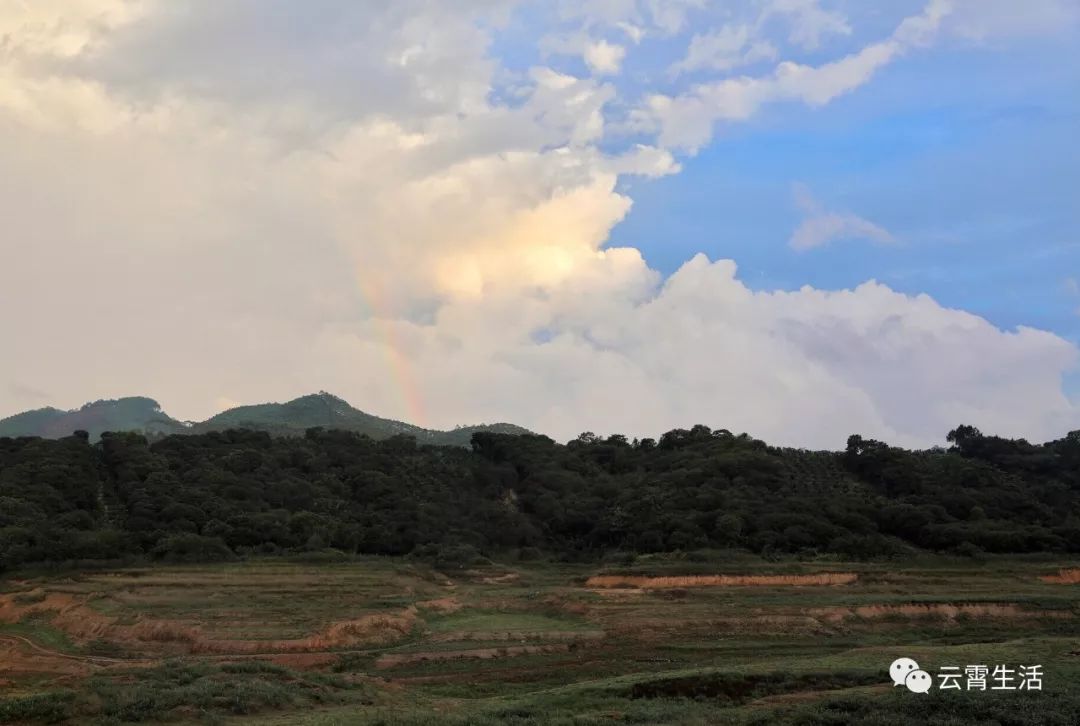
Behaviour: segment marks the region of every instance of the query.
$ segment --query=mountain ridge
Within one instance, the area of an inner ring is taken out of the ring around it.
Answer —
[[[341,429],[364,434],[374,439],[383,439],[402,434],[412,436],[421,444],[468,446],[473,433],[480,431],[513,434],[532,433],[522,427],[507,423],[468,425],[446,431],[425,428],[404,422],[376,416],[355,408],[342,398],[324,391],[281,402],[244,405],[228,409],[200,422],[184,422],[169,416],[154,399],[141,396],[106,399],[90,402],[77,409],[65,410],[49,407],[21,412],[0,420],[0,437],[36,436],[54,439],[70,435],[77,430],[85,430],[95,442],[104,431],[134,431],[153,438],[175,434],[192,434],[243,428],[265,431],[278,436],[302,435],[307,429],[317,427]]]

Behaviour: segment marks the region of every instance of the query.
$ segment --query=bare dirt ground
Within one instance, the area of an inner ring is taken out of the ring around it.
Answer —
[[[585,584],[590,588],[635,588],[644,590],[701,587],[723,587],[738,586],[761,587],[784,586],[830,586],[851,584],[857,581],[858,575],[854,573],[822,573],[805,575],[715,575],[650,577],[636,576],[604,575],[589,577]]]
[[[57,677],[76,676],[85,676],[92,670],[92,666],[86,662],[42,647],[23,637],[12,635],[1,635],[0,640],[0,679],[7,683],[12,678],[39,674]]]
[[[395,612],[375,614],[334,622],[321,631],[305,638],[273,640],[218,639],[206,637],[199,626],[177,621],[156,619],[140,616],[132,624],[120,624],[118,618],[104,615],[89,607],[84,596],[61,592],[47,592],[28,598],[25,594],[8,595],[0,595],[0,623],[15,624],[32,615],[47,618],[50,625],[63,632],[78,644],[101,640],[143,651],[156,651],[154,655],[174,655],[177,645],[189,654],[248,654],[260,652],[277,653],[322,651],[363,645],[374,646],[396,641],[408,634],[418,623],[418,611],[414,605]],[[453,607],[448,599],[436,605],[427,604],[433,609]]]
[[[1040,579],[1044,582],[1052,584],[1080,584],[1080,568],[1068,568],[1059,570],[1057,574],[1042,576]]]
[[[456,612],[463,608],[463,604],[454,597],[447,597],[443,598],[435,599],[425,601],[417,602],[416,607],[422,610],[428,610],[448,614]]]
[[[383,645],[399,640],[410,632],[418,622],[416,606],[411,606],[395,613],[368,615],[353,619],[334,622],[322,631],[306,638],[278,640],[198,639],[190,642],[190,652],[194,654],[209,653],[307,652],[346,648],[361,645]]]
[[[3,633],[0,637],[0,681],[33,675],[45,675],[53,678],[62,679],[73,677],[84,677],[97,670],[115,667],[149,667],[159,662],[151,659],[135,659],[113,658],[101,656],[69,654],[45,647],[23,636]]]
[[[563,642],[593,640],[602,640],[606,635],[604,631],[449,631],[435,634],[429,638],[431,642],[499,641],[550,641]]]
[[[913,618],[942,618],[948,620],[955,620],[960,617],[1021,619],[1036,618],[1072,618],[1072,613],[1066,611],[1044,610],[1026,610],[1015,604],[1009,603],[912,603],[910,604],[886,604],[870,605],[848,608],[843,607],[815,609],[810,611],[811,615],[828,621],[837,622],[855,618],[864,619],[878,619],[894,617]]]

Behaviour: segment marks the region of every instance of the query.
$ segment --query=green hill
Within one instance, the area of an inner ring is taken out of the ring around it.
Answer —
[[[32,435],[41,436],[59,421],[67,416],[72,412],[67,412],[51,407],[47,407],[23,412],[4,419],[0,420],[0,436],[14,437]]]
[[[473,433],[480,431],[513,434],[531,433],[526,429],[507,423],[461,427],[450,431],[430,430],[399,421],[374,416],[353,407],[342,399],[326,392],[320,392],[282,403],[271,403],[237,407],[227,410],[193,426],[191,432],[196,433],[241,428],[266,431],[275,435],[302,435],[306,429],[316,427],[351,431],[367,435],[378,440],[401,434],[412,436],[421,444],[468,446]]]
[[[218,414],[203,422],[184,423],[165,414],[157,402],[150,398],[134,397],[93,402],[73,411],[46,408],[20,413],[0,421],[0,436],[37,436],[54,439],[71,435],[76,430],[87,430],[95,442],[103,431],[130,431],[142,433],[152,438],[171,434],[202,433],[240,428],[264,431],[280,436],[302,435],[306,429],[317,427],[345,430],[363,434],[378,440],[401,434],[412,436],[422,444],[468,446],[473,433],[480,431],[509,434],[529,433],[526,429],[506,423],[462,427],[448,431],[432,430],[368,414],[353,407],[342,399],[326,392],[321,392],[282,403],[269,403],[236,407]]]
[[[165,414],[155,400],[145,397],[127,397],[114,400],[101,400],[85,404],[81,408],[68,411],[51,408],[46,408],[25,412],[0,420],[0,436],[37,436],[45,438],[59,438],[71,435],[74,431],[83,430],[88,432],[92,440],[97,440],[103,431],[135,431],[153,436],[183,433],[187,430],[185,424]]]

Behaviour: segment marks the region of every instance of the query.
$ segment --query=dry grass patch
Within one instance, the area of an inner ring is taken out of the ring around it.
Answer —
[[[1073,616],[1067,611],[1037,610],[1026,610],[1015,604],[1007,603],[910,603],[906,604],[883,604],[862,606],[850,608],[839,607],[814,609],[809,614],[831,622],[838,622],[849,619],[920,618],[935,618],[949,620],[955,620],[961,617],[1018,619],[1035,618],[1068,618]]]
[[[600,588],[590,589],[590,592],[606,598],[614,598],[640,596],[645,594],[645,590],[641,588],[622,587],[614,588],[609,587],[607,588]]]
[[[448,597],[418,602],[416,603],[416,607],[423,610],[429,610],[444,614],[452,614],[462,609],[463,605],[456,598]]]
[[[460,630],[438,633],[430,638],[431,642],[490,641],[541,641],[572,642],[586,640],[602,640],[606,634],[602,631],[487,631]]]
[[[1058,573],[1051,575],[1046,575],[1039,578],[1044,582],[1054,584],[1080,584],[1080,568],[1067,568],[1061,569]]]
[[[0,595],[0,623],[15,624],[30,616],[40,616],[47,619],[51,626],[63,632],[79,644],[99,640],[125,645],[168,644],[180,645],[190,654],[244,654],[262,652],[297,652],[327,650],[358,645],[381,645],[394,642],[406,636],[419,622],[417,607],[412,606],[393,612],[371,614],[352,619],[333,622],[324,629],[308,637],[276,640],[219,639],[207,637],[200,626],[181,621],[149,618],[139,615],[132,624],[120,624],[119,618],[100,613],[88,606],[85,598],[66,593],[49,592],[31,602],[19,602],[16,595]],[[451,607],[450,602],[442,602],[438,607]]]
[[[645,590],[703,587],[747,586],[752,587],[791,586],[833,586],[853,584],[859,578],[856,573],[820,573],[804,575],[714,575],[649,577],[641,576],[602,575],[590,577],[585,584],[587,588],[635,588]]]
[[[409,634],[419,621],[416,608],[411,606],[395,613],[379,613],[333,623],[321,632],[305,638],[258,641],[247,640],[205,639],[191,643],[191,653],[289,653],[338,649],[361,645],[383,645],[397,641]]]

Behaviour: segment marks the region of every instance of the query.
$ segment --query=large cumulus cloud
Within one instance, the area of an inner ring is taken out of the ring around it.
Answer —
[[[1061,377],[1077,360],[1074,346],[1036,330],[1001,331],[977,317],[869,282],[851,291],[753,291],[739,280],[734,262],[696,257],[664,280],[635,249],[606,247],[609,232],[631,209],[619,179],[677,173],[679,166],[666,148],[705,144],[716,118],[745,118],[775,94],[820,104],[867,81],[875,67],[912,48],[925,12],[887,41],[820,67],[781,64],[761,77],[646,101],[632,114],[612,82],[538,67],[522,71],[501,66],[489,52],[492,35],[507,19],[511,3],[490,0],[462,9],[432,2],[320,3],[298,16],[292,3],[126,3],[97,0],[72,15],[60,4],[0,4],[0,150],[3,235],[0,412],[46,403],[70,406],[91,398],[147,393],[179,417],[205,417],[229,401],[277,400],[318,389],[333,390],[369,411],[438,426],[508,419],[564,439],[586,429],[644,435],[701,422],[799,445],[838,446],[854,431],[911,444],[934,443],[959,421],[1039,439],[1076,425],[1077,409],[1062,393]],[[582,19],[580,33],[611,27],[674,33],[698,4],[687,1],[667,16],[654,4],[628,2]],[[717,106],[734,88],[754,91],[738,113]],[[630,126],[640,135],[615,144]],[[625,115],[612,125],[612,107]]]

